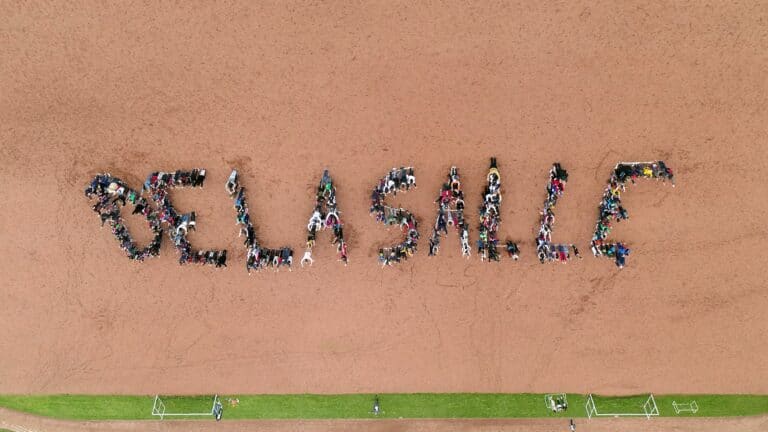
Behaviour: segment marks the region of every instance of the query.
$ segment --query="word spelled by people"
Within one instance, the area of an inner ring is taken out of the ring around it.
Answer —
[[[195,231],[197,224],[195,212],[182,214],[176,211],[170,199],[170,188],[202,187],[206,177],[205,169],[194,169],[189,171],[153,172],[147,178],[141,191],[134,190],[121,180],[109,174],[97,174],[85,190],[86,198],[98,200],[91,208],[100,216],[102,226],[108,223],[120,246],[130,259],[140,261],[159,254],[164,226],[168,226],[169,236],[179,254],[179,264],[195,263],[227,267],[227,250],[194,250],[187,237],[190,230]],[[621,193],[625,191],[627,181],[634,183],[637,178],[656,179],[674,185],[674,172],[663,161],[619,163],[614,167],[598,209],[598,218],[591,242],[593,256],[613,258],[619,270],[624,267],[630,250],[624,243],[607,241],[613,222],[629,218],[627,211],[621,204]],[[378,249],[378,260],[383,268],[409,259],[417,251],[419,237],[417,216],[402,207],[392,207],[386,203],[387,196],[406,192],[417,186],[413,167],[391,168],[372,190],[370,212],[379,223],[400,228],[404,236],[401,243]],[[278,269],[284,266],[290,271],[293,263],[292,247],[266,248],[258,241],[245,194],[245,187],[240,186],[238,170],[232,170],[224,188],[233,200],[237,223],[246,251],[246,270]],[[307,242],[300,266],[312,266],[314,262],[313,252],[318,232],[331,228],[339,260],[346,265],[350,261],[336,194],[336,185],[325,169],[315,192],[315,204],[307,225]],[[462,255],[469,258],[471,254],[469,226],[464,216],[465,200],[458,168],[452,166],[436,200],[437,214],[429,241],[429,256],[438,255],[442,235],[447,235],[449,226],[455,227],[459,236]],[[567,263],[573,257],[582,258],[576,244],[559,244],[552,241],[556,203],[563,196],[569,173],[558,163],[554,163],[549,173],[545,200],[535,241],[538,261]],[[482,261],[499,262],[499,230],[501,222],[501,176],[496,157],[491,159],[479,212],[477,251]],[[154,237],[144,249],[137,246],[121,216],[121,210],[129,201],[134,207],[132,214],[142,214],[146,219]],[[506,240],[504,248],[511,259],[518,260],[520,252],[517,242]]]

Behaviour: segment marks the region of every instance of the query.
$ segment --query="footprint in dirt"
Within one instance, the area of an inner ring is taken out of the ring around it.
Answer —
[[[249,156],[243,156],[230,159],[226,159],[222,158],[222,162],[223,161],[232,169],[244,169],[249,166],[252,162],[252,158]]]

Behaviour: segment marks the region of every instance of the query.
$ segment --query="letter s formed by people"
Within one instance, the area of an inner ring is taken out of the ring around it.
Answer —
[[[379,249],[378,258],[382,267],[398,263],[414,254],[419,236],[416,217],[406,209],[390,207],[384,203],[387,195],[395,195],[399,192],[404,192],[417,185],[413,167],[392,168],[388,174],[383,177],[373,189],[371,196],[371,203],[370,213],[375,216],[376,220],[387,225],[398,225],[406,235],[404,241],[396,245]]]

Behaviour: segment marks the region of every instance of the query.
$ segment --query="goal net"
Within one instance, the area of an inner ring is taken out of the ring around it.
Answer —
[[[162,419],[166,417],[188,417],[213,416],[219,399],[218,395],[210,396],[166,396],[156,395],[153,402],[152,411],[152,416]]]
[[[587,398],[585,406],[586,412],[589,418],[596,417],[614,417],[637,416],[645,416],[648,420],[653,416],[659,416],[659,411],[654,396],[651,394],[647,396],[617,397],[613,397],[609,398],[596,396],[589,394]]]

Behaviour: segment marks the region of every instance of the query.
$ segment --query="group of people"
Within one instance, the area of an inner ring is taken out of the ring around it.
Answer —
[[[216,267],[226,267],[227,255],[227,250],[207,250],[193,251],[190,243],[187,238],[188,232],[195,229],[196,219],[194,212],[183,214],[176,211],[171,202],[169,192],[169,188],[190,187],[203,187],[206,174],[205,169],[194,169],[190,171],[154,172],[149,175],[144,183],[142,192],[147,191],[156,205],[157,218],[160,222],[169,224],[169,235],[179,253],[179,263],[184,264],[188,263],[214,265]],[[146,202],[142,203],[146,207]]]
[[[398,191],[404,192],[417,185],[413,167],[402,167],[394,168],[385,176],[380,181],[372,191],[370,213],[374,215],[378,221],[388,225],[398,225],[406,235],[404,241],[390,248],[380,248],[378,252],[378,259],[382,266],[386,266],[401,262],[411,256],[416,250],[419,237],[416,218],[408,211],[402,208],[393,208],[385,204],[385,199],[388,194],[396,195]]]
[[[479,209],[480,222],[479,226],[478,253],[482,261],[494,261],[498,262],[500,258],[498,251],[498,231],[500,223],[501,186],[500,175],[497,164],[496,158],[491,158],[489,171],[487,177],[487,184],[483,192],[483,204]],[[505,248],[510,258],[517,260],[519,259],[519,249],[516,243],[509,240],[506,241]]]
[[[611,220],[618,222],[624,219],[628,219],[628,213],[621,203],[620,194],[626,190],[626,183],[629,179],[634,185],[636,178],[654,178],[663,182],[669,180],[674,188],[674,175],[671,169],[663,161],[645,162],[621,163],[617,164],[612,173],[605,190],[599,206],[599,214],[594,235],[591,242],[592,255],[613,258],[617,267],[621,269],[626,265],[626,258],[632,251],[621,242],[614,243],[605,241],[612,228]]]
[[[339,258],[345,265],[348,263],[347,246],[343,236],[343,225],[340,218],[336,200],[336,189],[327,169],[325,169],[316,192],[316,201],[312,216],[310,218],[307,227],[308,232],[306,245],[306,249],[300,263],[303,268],[305,264],[313,265],[314,260],[312,257],[312,250],[315,244],[318,230],[329,228],[333,229],[333,242],[336,246]]]
[[[245,188],[239,184],[238,174],[237,170],[233,170],[230,175],[225,185],[225,189],[234,201],[234,208],[236,212],[236,222],[240,227],[239,237],[245,237],[244,244],[247,250],[246,259],[246,269],[250,275],[252,269],[257,271],[267,268],[272,268],[277,271],[282,266],[287,266],[290,272],[293,259],[293,250],[287,246],[277,249],[273,249],[261,247],[256,237],[253,223],[251,219],[248,206],[245,197]]]
[[[141,261],[148,257],[159,255],[164,224],[168,224],[170,237],[179,253],[179,264],[195,263],[226,267],[227,250],[193,251],[186,234],[196,226],[195,212],[182,214],[173,209],[168,190],[175,187],[202,187],[206,176],[204,168],[189,171],[153,172],[147,178],[141,191],[132,190],[125,182],[107,173],[96,175],[85,191],[86,198],[98,198],[92,209],[100,216],[102,226],[108,222],[114,235],[129,258]],[[622,243],[606,242],[613,223],[629,218],[626,209],[622,206],[620,196],[625,190],[627,181],[635,182],[637,178],[653,178],[674,184],[674,173],[663,161],[618,163],[612,173],[599,206],[599,214],[591,244],[593,255],[614,258],[617,266],[622,269],[631,250]],[[399,226],[406,238],[394,247],[379,249],[379,260],[383,267],[409,258],[416,251],[419,235],[415,216],[405,209],[391,207],[385,204],[386,195],[407,191],[416,185],[413,167],[392,168],[372,190],[370,211],[382,224]],[[258,242],[245,198],[245,188],[239,184],[237,170],[233,170],[224,186],[234,202],[237,222],[247,250],[246,269],[259,270],[268,267],[276,269],[284,265],[290,269],[293,261],[293,250],[288,246],[277,249],[262,248]],[[429,256],[438,255],[441,234],[448,234],[448,226],[454,226],[459,234],[463,256],[470,257],[469,229],[464,216],[465,203],[458,169],[453,165],[437,199],[438,213],[429,242]],[[312,251],[319,230],[331,228],[340,261],[348,263],[347,249],[336,199],[336,187],[326,169],[317,188],[315,206],[307,226],[307,244],[301,265],[313,265]],[[555,219],[554,208],[568,181],[568,173],[558,162],[550,170],[547,194],[536,240],[538,257],[541,263],[549,261],[567,262],[572,256],[581,257],[575,245],[552,243],[552,231]],[[486,187],[483,192],[483,203],[479,208],[479,226],[478,253],[483,261],[500,261],[498,232],[500,224],[501,180],[496,158],[491,158]],[[144,215],[153,234],[153,240],[143,249],[136,245],[123,221],[120,209],[129,202],[135,206],[132,213]],[[504,245],[509,257],[519,259],[519,247],[509,239]],[[142,194],[146,191],[154,203],[153,207]]]
[[[441,189],[440,194],[435,202],[438,204],[438,212],[435,224],[429,242],[429,255],[434,256],[438,254],[439,250],[441,231],[446,235],[448,232],[448,226],[452,226],[456,227],[460,237],[462,256],[469,258],[471,253],[471,249],[469,241],[469,228],[464,217],[464,196],[461,186],[460,176],[459,176],[457,167],[451,166],[448,176],[448,182],[444,183]]]
[[[142,261],[146,258],[159,255],[162,239],[163,230],[156,212],[152,211],[145,198],[141,197],[140,193],[130,188],[120,179],[107,173],[96,175],[89,186],[85,190],[85,196],[90,199],[95,196],[98,202],[91,208],[100,216],[102,226],[108,222],[113,234],[122,248],[130,259]],[[126,201],[130,201],[134,206],[133,214],[142,214],[147,218],[150,228],[153,233],[153,238],[146,248],[139,248],[133,240],[128,229],[125,225],[121,215],[120,207],[126,205]]]
[[[555,163],[550,171],[550,177],[547,186],[547,198],[544,203],[544,208],[541,214],[541,225],[536,239],[537,245],[537,255],[541,263],[554,261],[558,261],[564,263],[571,259],[571,248],[576,257],[581,258],[578,250],[575,245],[557,244],[551,242],[552,229],[555,221],[554,209],[558,199],[564,193],[564,189],[568,179],[568,174],[566,170],[562,168],[561,163]]]

